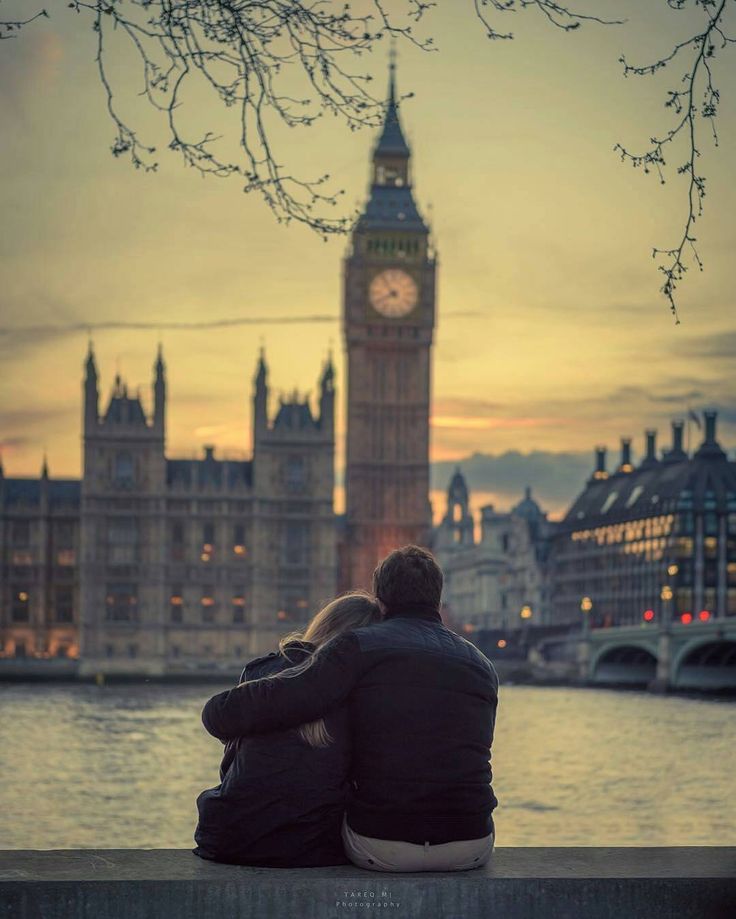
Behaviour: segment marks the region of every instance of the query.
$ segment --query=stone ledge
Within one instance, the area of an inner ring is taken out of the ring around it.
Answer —
[[[84,850],[0,850],[0,919],[293,919],[338,919],[357,914],[388,914],[414,919],[653,919],[731,919],[736,915],[736,847],[614,848],[497,848],[485,868],[461,873],[389,874],[367,872],[352,866],[312,869],[263,869],[221,865],[202,860],[187,850],[88,849]]]

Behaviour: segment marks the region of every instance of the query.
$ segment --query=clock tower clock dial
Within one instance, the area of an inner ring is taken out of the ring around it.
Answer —
[[[417,209],[412,192],[409,149],[399,121],[392,64],[384,124],[373,150],[371,184],[367,203],[353,230],[350,252],[344,263],[343,333],[347,359],[346,524],[341,555],[340,587],[371,587],[371,575],[378,561],[392,549],[411,543],[428,546],[431,530],[429,495],[429,428],[432,342],[435,319],[435,282],[436,262],[428,228]]]
[[[375,275],[369,285],[369,299],[371,304],[377,312],[386,317],[402,317],[409,313],[417,303],[418,295],[417,285],[413,278],[402,269],[388,268]]]

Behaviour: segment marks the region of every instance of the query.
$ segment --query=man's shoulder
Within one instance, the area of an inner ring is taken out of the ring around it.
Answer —
[[[495,675],[495,671],[492,664],[484,654],[473,644],[446,627],[443,623],[424,619],[395,617],[373,625],[354,630],[351,634],[355,637],[362,652],[381,651],[412,651],[439,654],[477,665]]]

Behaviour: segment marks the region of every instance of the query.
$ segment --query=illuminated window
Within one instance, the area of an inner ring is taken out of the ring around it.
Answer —
[[[201,603],[202,609],[202,621],[209,623],[214,622],[216,613],[216,603],[213,594],[214,592],[212,586],[203,586],[202,591]]]
[[[76,554],[74,549],[63,549],[57,552],[57,564],[63,567],[74,566],[76,562]]]
[[[184,605],[182,589],[181,585],[176,585],[171,588],[170,605],[170,621],[179,623],[183,621],[183,605]]]
[[[112,583],[107,585],[106,600],[106,617],[108,621],[133,621],[137,619],[137,605],[138,601],[137,590],[137,585],[128,583]]]
[[[242,524],[235,524],[233,532],[233,553],[237,556],[246,556],[245,535],[245,526]]]
[[[29,594],[27,590],[23,588],[16,588],[13,594],[12,605],[12,622],[28,622],[30,617],[29,608]]]
[[[215,544],[215,527],[213,523],[208,522],[203,525],[202,534],[202,548],[200,557],[203,562],[209,562],[213,556]]]
[[[27,549],[23,549],[21,550],[13,550],[11,557],[11,563],[15,566],[21,567],[30,566],[33,564],[33,554],[31,550]]]
[[[245,620],[245,607],[246,603],[245,596],[245,590],[243,586],[235,587],[232,599],[232,619],[233,623],[243,623]]]

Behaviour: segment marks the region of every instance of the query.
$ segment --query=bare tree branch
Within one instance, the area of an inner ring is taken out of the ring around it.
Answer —
[[[27,25],[40,17],[48,18],[48,14],[46,10],[42,9],[30,17],[20,20],[0,20],[0,40],[6,40],[17,36],[23,26]]]
[[[156,145],[144,138],[127,113],[120,79],[111,77],[110,55],[118,37],[140,64],[141,94],[165,122],[169,149],[202,175],[241,178],[245,192],[259,192],[280,222],[298,221],[326,235],[349,231],[356,214],[331,216],[345,190],[331,190],[329,174],[309,179],[291,173],[282,160],[296,146],[282,140],[281,125],[291,129],[310,126],[328,114],[342,119],[350,130],[380,124],[385,104],[370,92],[370,75],[354,65],[388,36],[427,51],[434,50],[433,39],[417,37],[413,28],[436,3],[431,0],[364,0],[358,12],[333,0],[70,0],[67,5],[81,16],[89,16],[97,38],[96,62],[115,136],[110,150],[116,157],[127,156],[137,169],[157,170]],[[719,143],[715,123],[720,96],[712,74],[716,53],[735,41],[724,33],[724,12],[730,0],[664,0],[672,11],[699,9],[704,17],[703,28],[652,63],[634,66],[621,56],[625,76],[653,74],[687,57],[688,65],[680,87],[667,91],[665,106],[675,114],[675,123],[664,135],[651,137],[650,148],[638,154],[616,143],[621,159],[648,172],[655,170],[664,183],[665,149],[681,140],[689,150],[677,173],[689,177],[684,228],[676,247],[652,251],[665,280],[661,288],[678,323],[675,291],[686,270],[688,253],[703,270],[692,228],[702,213],[706,179],[696,170],[703,119],[708,121],[715,144]],[[511,40],[514,33],[497,28],[496,22],[511,14],[534,10],[553,26],[569,33],[586,23],[619,24],[623,21],[580,11],[558,0],[472,0],[474,12],[490,40]],[[223,152],[227,139],[217,136],[208,125],[209,112],[201,106],[186,124],[181,113],[191,111],[188,93],[204,86],[225,109],[235,108],[239,117],[238,152]],[[0,39],[9,37],[47,11],[43,10],[25,20],[0,22]]]
[[[697,249],[693,228],[697,218],[702,215],[706,178],[696,170],[696,162],[700,155],[698,131],[704,120],[709,124],[714,142],[718,146],[718,136],[715,123],[720,94],[713,81],[713,63],[717,53],[734,40],[727,37],[722,28],[724,13],[728,0],[692,0],[692,6],[701,8],[705,18],[703,30],[674,46],[670,53],[646,65],[631,66],[622,55],[620,60],[624,67],[624,75],[651,75],[690,54],[687,70],[681,81],[683,88],[668,90],[665,105],[675,113],[675,124],[664,134],[650,138],[651,147],[642,153],[632,153],[619,143],[614,146],[623,159],[648,174],[653,168],[664,185],[665,148],[675,148],[675,142],[682,136],[687,147],[685,162],[676,169],[677,174],[689,176],[684,227],[678,244],[674,248],[662,249],[654,248],[652,254],[665,278],[661,291],[667,299],[676,322],[680,322],[674,293],[687,268],[685,261],[688,250],[701,272],[703,264]],[[686,9],[689,0],[667,0],[668,6],[677,12]]]

